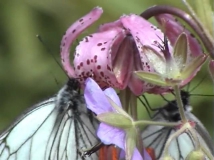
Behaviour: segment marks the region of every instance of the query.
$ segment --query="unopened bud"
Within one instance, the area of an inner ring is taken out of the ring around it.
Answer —
[[[172,156],[168,155],[166,156],[164,156],[159,159],[161,160],[175,160]]]
[[[186,159],[187,160],[205,160],[206,158],[205,154],[200,150],[194,150],[196,151],[191,151],[188,155]]]

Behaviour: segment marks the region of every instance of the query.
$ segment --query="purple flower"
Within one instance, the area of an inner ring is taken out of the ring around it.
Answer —
[[[121,104],[116,92],[112,88],[108,88],[104,91],[102,91],[102,90],[94,80],[90,78],[88,78],[85,83],[85,88],[84,95],[87,106],[92,111],[97,114],[99,120],[99,116],[107,114],[117,114],[125,117],[129,119],[128,115],[122,111]],[[97,133],[98,136],[104,144],[108,145],[110,144],[114,144],[125,151],[127,151],[127,147],[129,147],[130,146],[126,146],[126,139],[127,137],[126,132],[123,128],[125,123],[122,121],[118,122],[113,122],[111,123],[116,123],[116,125],[120,125],[118,124],[121,123],[121,128],[119,127],[115,127],[102,122],[99,127]],[[132,158],[134,160],[141,160],[143,159],[140,154],[136,148],[135,146],[134,151]],[[111,99],[119,108],[115,109],[112,105],[112,103],[108,100]],[[150,158],[146,152],[144,158],[147,160],[151,159]]]

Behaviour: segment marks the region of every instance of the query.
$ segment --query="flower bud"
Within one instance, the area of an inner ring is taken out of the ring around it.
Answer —
[[[160,160],[176,160],[174,158],[169,155],[168,155],[161,157]]]
[[[193,150],[195,151],[191,151],[188,155],[186,159],[187,160],[205,160],[206,158],[205,154],[200,150]]]

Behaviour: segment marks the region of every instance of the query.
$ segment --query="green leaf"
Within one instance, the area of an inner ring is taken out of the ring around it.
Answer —
[[[186,79],[194,73],[199,67],[203,65],[203,64],[207,58],[207,56],[205,55],[202,55],[198,56],[191,61],[189,65],[186,66],[181,74],[181,79],[185,80]]]
[[[211,0],[195,0],[194,2],[195,8],[194,6],[197,15],[201,22],[205,27],[205,28],[209,30],[210,35],[214,35],[214,30],[213,25],[214,23],[213,14]]]
[[[151,47],[149,46],[144,46],[143,45],[141,54],[147,55],[146,56],[152,66],[153,68],[154,66],[155,71],[160,73],[161,75],[164,71],[165,73],[166,63],[164,57],[161,56],[160,53],[159,53]]]
[[[139,78],[140,79],[144,81],[155,85],[162,86],[168,86],[168,85],[163,78],[163,77],[158,74],[154,73],[147,72],[141,71],[136,71],[134,72]]]
[[[132,158],[132,156],[134,152],[134,150],[136,147],[137,134],[135,128],[130,128],[132,129],[126,130],[126,143],[125,148],[126,156],[126,160],[131,160]]]
[[[103,113],[97,116],[97,119],[100,121],[110,125],[118,128],[125,129],[132,127],[133,127],[132,120],[128,117],[123,115],[123,114],[108,112],[110,113]]]
[[[187,59],[188,49],[188,44],[187,35],[185,33],[181,33],[183,34],[180,34],[176,41],[174,48],[174,59],[177,61],[175,62],[179,62],[179,66],[185,65]]]

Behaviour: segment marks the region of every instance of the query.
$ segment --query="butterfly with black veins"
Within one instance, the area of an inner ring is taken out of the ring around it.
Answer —
[[[172,127],[166,127],[160,126],[150,125],[146,127],[145,127],[142,132],[142,138],[144,147],[148,149],[151,153],[154,152],[153,159],[158,159],[162,156],[165,145],[167,140],[177,129]],[[197,117],[191,113],[192,108],[189,104],[189,93],[185,91],[181,91],[181,97],[184,105],[185,115],[187,119],[196,123],[196,127],[195,127],[197,138],[199,139],[200,145],[202,145],[211,152],[212,155],[214,155],[214,144],[211,138],[211,137],[206,129]],[[177,160],[185,160],[185,159],[190,152],[194,150],[196,146],[195,147],[196,144],[193,139],[191,134],[189,132],[185,132],[178,136],[178,137],[171,141],[168,152],[171,156]],[[178,122],[181,120],[176,101],[174,99],[173,101],[169,101],[165,106],[158,109],[157,110],[152,118],[152,120],[156,121],[169,122]]]
[[[66,85],[59,91],[57,95],[34,106],[29,109],[21,116],[4,132],[0,136],[0,160],[85,160],[98,160],[98,153],[93,153],[92,155],[85,157],[82,156],[84,150],[93,146],[99,142],[99,141],[96,135],[96,130],[99,124],[97,120],[90,111],[86,108],[84,98],[79,92],[79,82],[75,79],[69,79]]]

